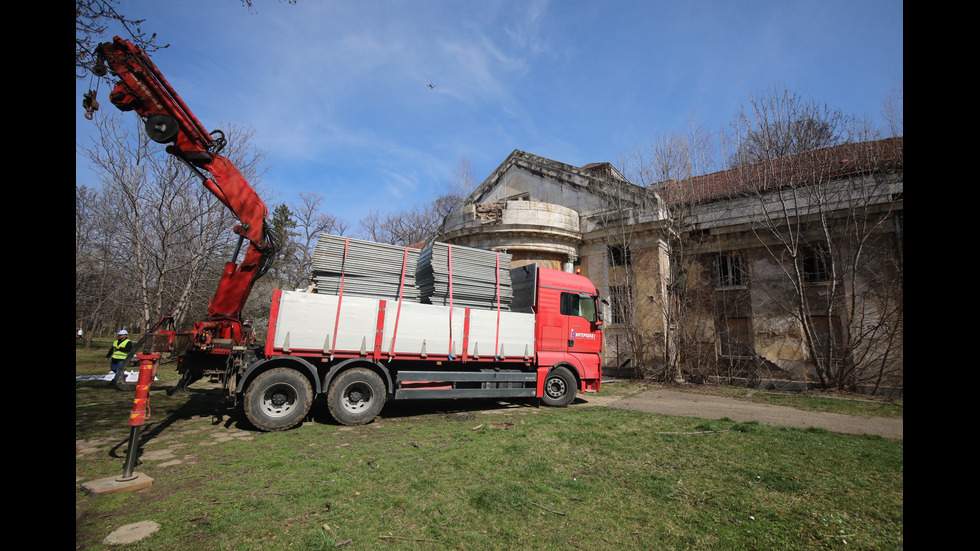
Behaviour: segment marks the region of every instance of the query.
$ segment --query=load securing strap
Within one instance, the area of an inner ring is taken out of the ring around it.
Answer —
[[[394,327],[392,335],[391,345],[389,355],[389,360],[394,356],[395,346],[395,342],[397,335],[404,288],[407,263],[408,247],[405,247],[404,252],[398,296],[398,302]]]
[[[341,306],[343,295],[344,282],[349,242],[349,238],[345,238],[344,251],[343,260],[341,264],[341,273],[337,307],[336,313],[335,326],[331,348],[331,354],[336,348],[336,342],[339,325],[339,321],[341,310]]]
[[[447,244],[448,281],[449,307],[449,346],[448,355],[449,359],[452,359],[453,353],[453,335],[452,331],[453,327],[452,323],[453,305],[453,280],[452,257],[452,246]]]

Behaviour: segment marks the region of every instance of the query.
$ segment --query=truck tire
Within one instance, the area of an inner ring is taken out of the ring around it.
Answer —
[[[336,421],[344,425],[351,426],[369,423],[379,414],[386,401],[386,392],[384,382],[378,374],[366,368],[352,368],[341,373],[331,381],[327,394],[328,407],[331,414]]]
[[[280,431],[292,428],[300,424],[306,417],[312,405],[313,395],[311,384],[307,378],[297,370],[289,368],[275,368],[260,374],[249,384],[245,392],[244,409],[248,420],[257,428],[264,431]]]
[[[566,367],[560,366],[548,372],[545,382],[542,401],[545,405],[553,407],[565,407],[571,403],[576,395],[576,379]]]

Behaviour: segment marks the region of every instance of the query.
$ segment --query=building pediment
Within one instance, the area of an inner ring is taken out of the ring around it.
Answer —
[[[557,205],[572,209],[581,214],[608,209],[610,204],[638,207],[646,205],[653,201],[653,195],[644,189],[631,183],[609,163],[592,163],[580,168],[519,150],[514,150],[474,191],[464,203],[471,205],[512,201],[530,201]]]

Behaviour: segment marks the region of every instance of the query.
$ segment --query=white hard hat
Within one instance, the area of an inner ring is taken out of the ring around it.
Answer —
[[[118,331],[117,335],[122,334],[128,335],[128,331],[124,329],[120,329],[122,330]]]

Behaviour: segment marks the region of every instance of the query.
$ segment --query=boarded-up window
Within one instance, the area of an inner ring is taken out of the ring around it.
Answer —
[[[828,359],[837,360],[842,359],[843,339],[843,333],[840,318],[835,316],[810,316],[812,330],[814,334],[814,343],[817,354],[824,359]]]
[[[628,320],[629,295],[627,286],[610,286],[609,291],[609,296],[611,315],[610,323],[615,324],[625,324]]]
[[[729,317],[720,319],[718,331],[721,347],[721,355],[725,357],[751,357],[752,353],[751,338],[751,322],[750,318],[744,317]]]

